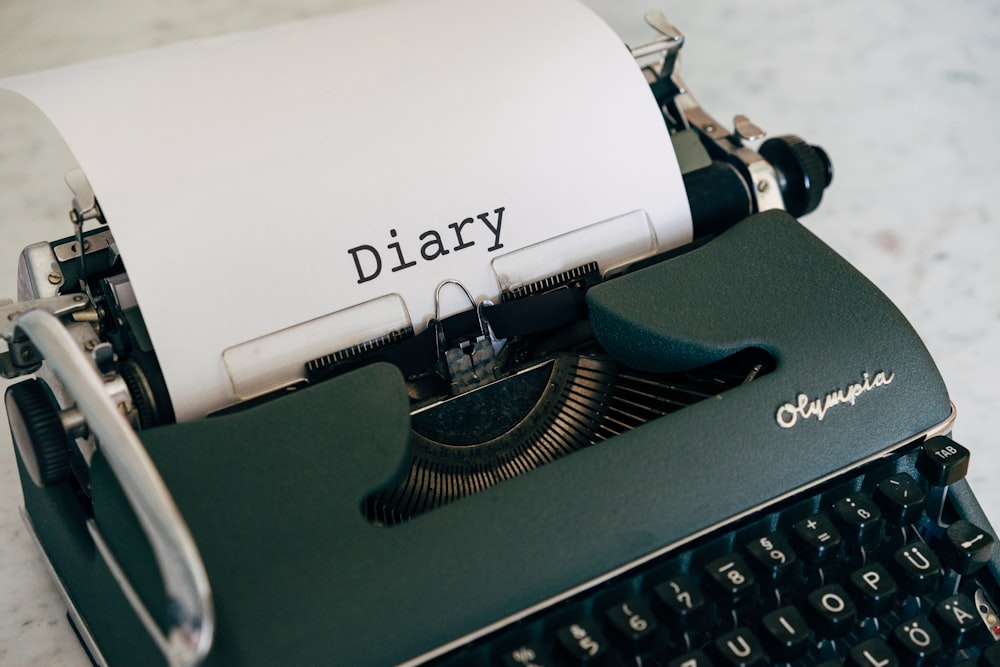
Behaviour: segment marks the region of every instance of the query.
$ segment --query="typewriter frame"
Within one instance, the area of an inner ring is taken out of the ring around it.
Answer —
[[[134,588],[92,519],[86,526],[105,563],[136,614],[170,664],[199,664],[211,649],[215,622],[209,579],[188,527],[134,429],[134,402],[122,382],[107,382],[106,349],[95,346],[96,354],[86,355],[90,324],[86,298],[78,294],[59,296],[60,281],[53,283],[50,272],[58,252],[46,243],[25,249],[18,290],[35,298],[5,309],[7,327],[2,333],[14,354],[24,349],[45,359],[51,373],[66,390],[58,392],[67,405],[76,404],[80,414],[65,414],[68,432],[97,437],[102,455],[110,463],[147,534],[165,581],[170,607],[176,614],[165,633]],[[761,132],[744,118],[737,117],[735,133],[726,131],[700,108],[674,70],[674,58],[684,39],[659,16],[649,20],[664,36],[652,45],[632,50],[637,58],[666,53],[662,62],[645,68],[650,85],[664,87],[664,108],[687,173],[709,168],[734,174],[745,193],[732,208],[743,207],[742,216],[760,210],[786,207],[781,195],[784,173],[743,143],[758,139]],[[573,595],[638,564],[678,548],[702,535],[742,518],[737,514],[604,573],[497,621],[415,657],[404,664],[418,664],[546,606]],[[814,481],[817,485],[851,468],[885,457],[921,438],[949,431],[954,417],[953,405],[948,415],[919,433]],[[53,564],[46,558],[77,627],[93,657],[104,664],[100,650]],[[77,237],[79,259],[87,256],[86,241],[98,246],[104,231],[84,236],[81,221]],[[810,487],[796,487],[755,508],[755,512]],[[24,519],[43,552],[47,551],[27,512]],[[717,231],[728,214],[709,217],[711,233]],[[4,373],[19,374],[34,364],[15,369],[8,364]],[[818,166],[829,181],[829,166]],[[60,318],[72,323],[67,329]]]
[[[765,247],[774,252],[776,257],[800,256],[799,264],[756,279],[780,286],[794,284],[803,279],[805,267],[810,265],[818,275],[830,275],[835,266],[844,272],[842,277],[848,296],[841,307],[850,307],[862,321],[875,317],[884,326],[879,329],[889,331],[904,349],[906,361],[902,360],[894,368],[905,369],[910,387],[895,385],[892,390],[905,391],[905,400],[898,396],[891,402],[899,417],[882,426],[889,430],[872,436],[873,442],[896,442],[889,448],[868,446],[867,452],[856,444],[843,442],[835,448],[833,439],[827,446],[838,452],[839,465],[829,465],[829,461],[799,461],[797,478],[812,481],[801,484],[790,483],[785,492],[774,495],[766,504],[754,506],[755,512],[782,499],[867,462],[884,457],[924,436],[948,431],[955,415],[935,371],[919,341],[899,315],[876,290],[794,221],[781,214],[773,213],[755,217],[740,224],[716,240],[698,249],[629,276],[614,279],[594,289],[591,310],[596,327],[612,333],[601,341],[611,350],[620,345],[627,349],[627,341],[616,341],[614,336],[633,330],[632,326],[618,327],[601,324],[602,318],[615,317],[627,322],[629,315],[619,311],[617,304],[623,303],[621,292],[648,293],[641,283],[648,281],[678,285],[683,295],[688,290],[701,289],[707,304],[711,301],[707,296],[719,288],[719,283],[705,280],[721,267],[733,265],[734,257],[745,255],[758,256]],[[438,523],[442,532],[458,534],[467,522],[455,518],[464,514],[480,515],[487,503],[513,504],[505,512],[524,511],[527,500],[516,495],[529,488],[539,506],[551,506],[555,498],[543,499],[552,493],[543,487],[566,487],[552,481],[570,474],[577,483],[596,489],[595,473],[603,475],[615,470],[644,488],[649,488],[649,481],[643,481],[643,471],[634,469],[634,463],[610,458],[611,447],[642,447],[644,453],[638,457],[646,461],[656,450],[633,435],[606,447],[591,448],[519,480],[519,484],[503,485],[479,496],[470,498],[441,509],[414,522],[426,527]],[[729,524],[745,515],[746,508],[714,508],[716,520],[705,520],[698,531],[683,536],[675,532],[678,527],[661,529],[667,543],[651,549],[645,547],[627,558],[615,559],[616,567],[603,570],[599,577],[587,577],[571,586],[561,586],[531,605],[517,605],[517,610],[444,642],[433,642],[436,648],[416,652],[405,660],[397,656],[388,659],[406,664],[418,664],[546,606],[553,604],[635,565],[677,548],[707,531]],[[767,442],[793,435],[775,423],[773,414],[753,414],[742,411],[736,406],[753,407],[756,413],[760,404],[779,405],[777,399],[788,391],[784,383],[775,384],[773,374],[744,388],[723,399],[734,411],[735,421],[756,422],[756,426],[743,436],[749,441],[744,447],[733,447],[731,457],[753,456],[749,452],[761,446],[760,419],[764,418],[770,425],[766,434]],[[824,361],[823,341],[796,342],[797,338],[782,334],[778,329],[789,324],[783,317],[778,323],[757,323],[769,330],[760,336],[783,357],[785,374],[778,373],[778,378],[796,375],[796,363],[808,363],[813,368],[829,368]],[[698,437],[693,429],[699,418],[703,419],[716,406],[699,404],[674,415],[652,423],[627,435],[640,434],[650,440],[664,443]],[[840,426],[852,432],[882,417],[887,405],[881,400],[886,395],[874,392],[851,407],[843,407],[835,418],[832,412],[826,419],[837,419]],[[337,391],[336,386],[339,382],[373,382],[379,396],[392,394],[393,379],[377,366],[358,371],[369,380],[358,379],[357,373],[330,381],[330,388],[322,391]],[[177,470],[159,460],[166,450],[157,442],[176,426],[145,431],[145,444],[161,472],[175,474]],[[868,358],[870,345],[885,352],[886,345],[876,340],[867,340],[859,349],[837,349],[829,359],[838,358],[835,367],[843,368],[846,360],[851,368],[855,353]],[[22,467],[22,476],[29,512],[44,517],[49,510],[40,510],[38,503],[50,503],[45,498],[49,490],[33,488],[29,494],[27,473]],[[821,425],[814,420],[801,425],[804,431],[787,440],[790,446],[800,447],[812,437],[830,437],[831,431],[815,429]],[[774,264],[773,257],[763,256],[757,260],[760,264],[746,268],[747,276],[736,276],[738,283],[744,284],[749,292],[759,291],[750,276]],[[696,356],[707,346],[720,355],[726,352],[726,341],[713,340],[714,336],[701,333],[695,341],[692,354]],[[855,326],[833,332],[832,341],[840,334],[848,338],[857,337],[862,328]],[[659,308],[666,312],[678,307],[681,296],[671,298],[667,295]],[[88,615],[81,610],[76,613],[81,634],[89,634],[84,619]],[[674,329],[665,333],[669,339],[684,342],[685,332]],[[388,460],[374,461],[371,465],[384,470],[391,470],[391,455]],[[722,312],[731,312],[736,301],[731,298],[718,305]],[[925,425],[916,436],[905,429],[921,421]],[[804,320],[815,319],[814,314],[828,311],[825,306],[805,315]],[[762,391],[772,398],[751,400],[754,394]],[[603,530],[613,533],[616,527],[604,523]],[[537,531],[539,535],[553,530],[551,525]],[[102,449],[97,455],[104,459],[110,458]],[[340,517],[352,526],[355,518]],[[350,532],[358,529],[345,524],[344,529]],[[762,303],[746,305],[752,309],[759,308]],[[700,452],[701,456],[718,456],[709,452]],[[605,500],[609,500],[609,489],[604,489]],[[52,540],[52,527],[45,529]],[[928,423],[927,418],[936,414],[937,418]],[[356,489],[345,489],[349,497]],[[53,565],[56,572],[66,567]],[[737,312],[731,315],[738,320],[741,314]],[[671,353],[668,359],[676,359],[676,353]],[[49,319],[44,315],[33,315],[41,319]],[[89,642],[96,650],[97,642]],[[316,385],[315,392],[325,385]],[[629,469],[626,473],[622,468],[623,464]],[[498,509],[490,505],[492,513]],[[257,409],[268,409],[266,404]],[[723,333],[732,327],[723,327]],[[652,363],[658,363],[653,354]],[[993,569],[998,568],[994,558]],[[380,530],[368,526],[367,530]],[[39,535],[40,542],[47,539]]]

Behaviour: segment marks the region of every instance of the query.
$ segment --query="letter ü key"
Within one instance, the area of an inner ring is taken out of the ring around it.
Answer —
[[[902,586],[908,594],[919,595],[937,586],[942,570],[941,564],[936,554],[924,543],[919,541],[910,543],[897,550],[894,555],[893,564],[899,577],[902,581]]]

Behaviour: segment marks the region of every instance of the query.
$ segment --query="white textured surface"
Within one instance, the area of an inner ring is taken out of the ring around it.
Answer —
[[[1000,173],[1000,152],[993,125],[1000,102],[1000,43],[995,38],[1000,8],[989,1],[941,3],[796,2],[728,0],[710,3],[595,0],[629,39],[645,34],[639,17],[656,5],[689,37],[684,50],[684,77],[707,110],[721,120],[742,112],[774,134],[793,132],[825,147],[834,162],[837,176],[820,209],[805,220],[808,226],[888,293],[922,335],[943,374],[959,412],[955,437],[973,450],[972,482],[995,526],[1000,525],[1000,420],[994,396],[1000,373],[1000,207],[995,189]],[[328,0],[187,0],[169,3],[104,0],[78,4],[69,0],[0,0],[0,75],[19,73],[196,37],[276,23],[365,3]],[[5,425],[0,429],[0,665],[76,666],[88,664],[63,616],[63,607],[17,515],[20,493]],[[73,160],[26,109],[0,97],[0,296],[14,296],[16,259],[23,245],[70,234],[62,173]],[[80,104],[113,104],[115,100],[80,100]]]

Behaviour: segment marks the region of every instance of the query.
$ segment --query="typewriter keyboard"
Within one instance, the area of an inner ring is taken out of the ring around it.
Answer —
[[[748,517],[718,534],[710,535],[577,596],[524,619],[441,660],[441,664],[510,667],[537,667],[582,665],[692,667],[711,665],[850,665],[858,667],[890,667],[895,665],[1000,666],[1000,624],[994,604],[1000,599],[997,576],[987,563],[996,547],[993,533],[959,516],[947,498],[949,486],[966,475],[969,451],[946,437],[936,437],[821,486],[813,495],[792,499]]]

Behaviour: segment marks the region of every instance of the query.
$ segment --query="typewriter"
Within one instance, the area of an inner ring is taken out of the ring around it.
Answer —
[[[4,377],[32,376],[10,386],[5,398],[24,496],[24,517],[65,600],[70,621],[95,665],[429,664],[524,667],[558,665],[1000,665],[1000,564],[995,535],[965,479],[970,452],[949,437],[955,412],[941,378],[918,336],[881,292],[795,220],[817,208],[834,172],[825,151],[791,135],[770,138],[742,115],[729,128],[703,111],[677,72],[683,36],[659,14],[649,15],[657,39],[632,49],[669,127],[694,222],[695,242],[609,271],[592,262],[505,291],[499,303],[474,303],[464,312],[434,320],[420,334],[407,329],[356,341],[307,362],[297,383],[194,421],[179,423],[112,232],[84,176],[71,175],[73,235],[25,248],[18,269],[18,302],[1,307]]]

